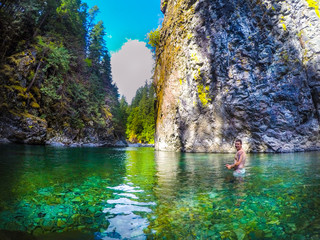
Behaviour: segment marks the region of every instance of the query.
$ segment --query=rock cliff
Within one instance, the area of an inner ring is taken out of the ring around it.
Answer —
[[[319,1],[309,0],[161,0],[161,9],[165,15],[160,34],[160,41],[157,51],[157,61],[154,78],[157,94],[157,115],[155,145],[157,150],[199,152],[232,152],[235,138],[242,139],[247,150],[253,152],[282,152],[320,150],[320,133],[319,129],[320,109],[320,24]]]

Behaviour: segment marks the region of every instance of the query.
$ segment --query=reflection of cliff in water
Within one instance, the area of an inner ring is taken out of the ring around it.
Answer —
[[[157,167],[157,174],[158,186],[156,190],[156,194],[159,198],[164,199],[168,198],[168,200],[182,194],[190,194],[202,191],[207,192],[214,188],[217,189],[221,189],[233,179],[231,171],[226,171],[225,166],[226,163],[233,163],[234,154],[217,154],[195,153],[185,153],[167,152],[155,151],[155,159]],[[248,158],[246,164],[250,165],[250,159]]]

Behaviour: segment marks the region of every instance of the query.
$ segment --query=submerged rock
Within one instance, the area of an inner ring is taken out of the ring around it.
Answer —
[[[157,113],[155,148],[160,150],[196,152],[229,152],[233,150],[233,143],[236,138],[241,138],[246,149],[253,152],[282,152],[320,150],[320,34],[320,18],[318,6],[303,0],[278,1],[270,0],[257,1],[245,0],[220,0],[216,1],[202,0],[161,1],[165,15],[160,34],[160,41],[157,51],[157,62],[154,76],[157,94]]]

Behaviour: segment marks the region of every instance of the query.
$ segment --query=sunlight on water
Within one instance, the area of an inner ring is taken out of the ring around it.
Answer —
[[[4,230],[28,232],[40,239],[206,239],[320,239],[320,152],[285,154],[249,154],[246,165],[246,174],[242,177],[236,177],[223,166],[233,160],[233,154],[219,154],[158,152],[150,148],[59,148],[39,146],[7,145],[0,145],[0,230],[0,237]]]
[[[149,213],[153,211],[148,207],[156,204],[153,202],[139,202],[139,197],[131,193],[141,193],[145,192],[137,187],[130,186],[133,184],[129,182],[128,185],[122,184],[118,186],[114,187],[109,187],[109,189],[112,189],[116,192],[113,193],[115,199],[106,200],[109,207],[107,207],[102,211],[107,214],[107,219],[110,223],[108,229],[99,236],[106,236],[102,238],[104,239],[124,238],[131,239],[144,239],[146,238],[143,230],[148,227],[149,223],[146,219],[134,213]]]

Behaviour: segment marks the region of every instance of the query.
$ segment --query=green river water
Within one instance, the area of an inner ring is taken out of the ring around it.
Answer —
[[[231,171],[224,167],[226,163],[232,163],[234,154],[177,153],[156,151],[152,148],[69,148],[44,146],[0,145],[0,229],[27,232],[32,234],[38,239],[195,239],[320,239],[320,152],[281,154],[248,154],[245,177],[234,177]]]

